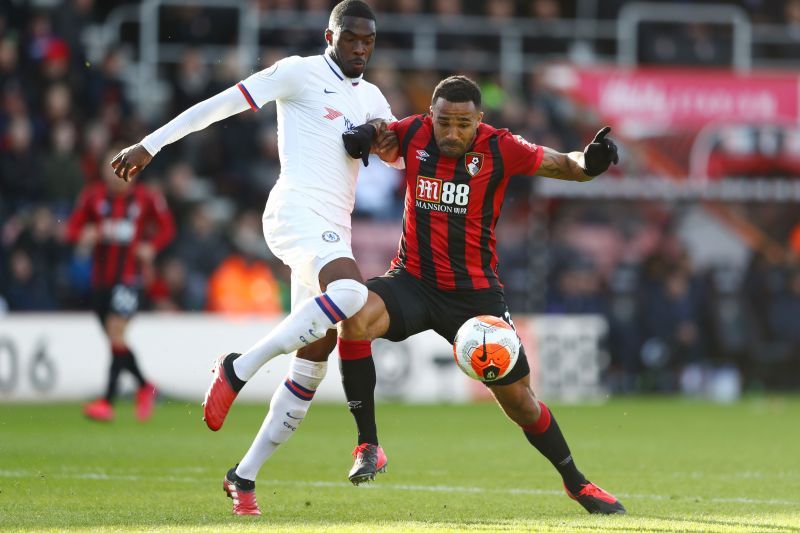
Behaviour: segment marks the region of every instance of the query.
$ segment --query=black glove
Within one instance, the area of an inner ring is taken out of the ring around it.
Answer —
[[[594,177],[606,171],[612,163],[617,165],[619,161],[618,153],[618,149],[615,143],[610,139],[604,137],[612,130],[607,125],[598,132],[592,142],[585,147],[584,154],[584,159],[585,173],[590,176]]]
[[[368,161],[373,141],[376,131],[375,126],[368,124],[364,124],[344,132],[342,136],[345,148],[349,156],[355,159],[361,158],[365,167],[369,165]]]

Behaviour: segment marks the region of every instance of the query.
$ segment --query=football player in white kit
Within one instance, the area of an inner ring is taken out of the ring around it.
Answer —
[[[278,137],[281,174],[267,201],[263,219],[264,234],[271,251],[291,268],[292,311],[281,323],[246,352],[222,355],[215,364],[215,377],[204,400],[204,419],[211,430],[218,430],[239,390],[271,358],[298,350],[284,384],[273,395],[267,417],[243,460],[226,474],[223,487],[233,501],[235,514],[261,514],[255,499],[255,478],[261,466],[280,444],[288,440],[304,418],[316,390],[326,373],[327,357],[335,345],[337,323],[355,314],[364,304],[368,293],[351,251],[351,219],[360,157],[366,165],[370,143],[375,136],[378,154],[387,161],[396,160],[396,136],[385,135],[385,121],[394,121],[388,102],[377,87],[361,79],[374,47],[376,26],[373,9],[360,0],[344,0],[332,10],[325,38],[328,46],[324,54],[307,57],[291,56],[190,108],[137,144],[120,152],[111,162],[118,176],[126,181],[140,172],[164,146],[217,121],[251,108],[256,111],[273,99],[277,104]]]

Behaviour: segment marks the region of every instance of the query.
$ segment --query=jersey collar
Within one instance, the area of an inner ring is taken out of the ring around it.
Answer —
[[[323,58],[332,72],[336,75],[337,78],[343,81],[349,81],[353,86],[357,86],[363,77],[363,73],[361,76],[354,78],[350,78],[346,77],[339,66],[329,54],[327,51],[323,54]]]

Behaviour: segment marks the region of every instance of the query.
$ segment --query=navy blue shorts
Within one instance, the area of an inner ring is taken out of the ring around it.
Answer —
[[[128,318],[132,317],[139,309],[141,297],[141,291],[138,287],[127,285],[119,284],[109,288],[95,288],[92,295],[92,304],[95,312],[103,324],[109,314],[116,314]]]

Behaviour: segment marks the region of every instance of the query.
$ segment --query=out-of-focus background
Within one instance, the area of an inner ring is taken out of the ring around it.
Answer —
[[[601,126],[611,124],[622,162],[588,185],[519,176],[512,181],[497,232],[500,269],[511,311],[531,354],[538,389],[554,397],[603,399],[607,394],[681,393],[729,401],[746,391],[798,389],[800,369],[800,0],[676,1],[643,3],[624,0],[373,0],[378,16],[377,47],[365,77],[383,90],[397,117],[427,112],[433,87],[441,77],[456,73],[472,76],[482,87],[487,122],[561,151],[581,150]],[[64,243],[64,228],[81,188],[100,179],[109,146],[134,143],[179,112],[288,55],[322,53],[330,0],[147,0],[141,3],[116,0],[3,0],[0,7],[0,399],[87,398],[103,388],[108,349],[89,310],[89,258]],[[145,368],[167,393],[194,397],[205,388],[212,349],[243,349],[288,309],[288,271],[267,249],[261,233],[261,212],[279,171],[273,103],[257,113],[245,112],[164,148],[140,179],[165,194],[179,231],[146,280],[149,308],[132,322],[131,341]],[[486,394],[456,372],[446,346],[427,336],[405,345],[377,346],[381,397],[416,400],[458,400]],[[374,163],[361,172],[353,224],[354,252],[365,276],[379,275],[386,269],[399,239],[403,189],[398,171]],[[187,356],[203,370],[194,387],[182,388]],[[254,287],[272,296],[269,303],[240,287]]]

